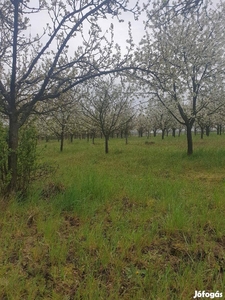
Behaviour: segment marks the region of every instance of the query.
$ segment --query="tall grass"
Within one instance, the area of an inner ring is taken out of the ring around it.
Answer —
[[[110,154],[104,155],[104,142],[99,139],[94,146],[83,139],[65,144],[65,151],[60,154],[58,142],[40,143],[39,148],[42,162],[56,166],[54,173],[45,180],[37,180],[33,185],[28,198],[18,202],[14,198],[8,203],[1,201],[0,220],[1,235],[0,240],[0,299],[139,299],[192,299],[196,290],[206,290],[210,292],[224,292],[225,246],[225,206],[224,201],[225,181],[225,137],[211,135],[208,139],[200,140],[199,136],[194,137],[195,153],[190,157],[186,156],[186,137],[175,138],[169,137],[162,141],[159,137],[151,138],[154,144],[145,144],[145,138],[131,138],[126,146],[123,139],[110,139]]]

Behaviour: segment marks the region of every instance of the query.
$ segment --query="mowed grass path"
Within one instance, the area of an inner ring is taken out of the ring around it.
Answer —
[[[71,299],[93,300],[106,299],[182,300],[193,299],[196,290],[212,292],[225,292],[225,136],[210,135],[201,140],[199,135],[194,138],[194,154],[190,158],[186,154],[186,136],[160,138],[130,138],[126,146],[124,139],[109,139],[109,154],[104,155],[104,141],[97,138],[95,146],[85,140],[75,140],[72,144],[66,141],[64,153],[60,153],[58,142],[41,143],[38,146],[41,160],[56,167],[49,177],[35,181],[27,199],[18,201],[0,202],[0,299],[20,300],[25,299],[35,300],[40,299],[66,300]],[[155,144],[145,144],[151,140]]]

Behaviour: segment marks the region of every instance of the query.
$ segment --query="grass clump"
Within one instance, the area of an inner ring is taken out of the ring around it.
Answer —
[[[82,140],[66,145],[64,153],[59,153],[57,142],[51,142],[44,148],[45,158],[42,163],[56,161],[58,168],[47,181],[36,181],[28,198],[24,201],[17,202],[13,199],[9,202],[1,201],[0,220],[0,299],[119,299],[179,299],[184,300],[193,298],[195,290],[217,291],[224,292],[225,276],[225,239],[224,170],[225,164],[222,137],[213,136],[200,142],[192,158],[184,155],[186,142],[184,137],[174,138],[169,137],[162,142],[157,136],[151,145],[145,143],[145,139],[132,138],[127,146],[122,139],[110,139],[111,151],[108,155],[103,155],[104,147],[102,140],[96,140],[96,144],[92,145]],[[197,145],[199,137],[195,137]]]

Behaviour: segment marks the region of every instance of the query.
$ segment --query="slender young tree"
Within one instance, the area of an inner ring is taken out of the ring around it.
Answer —
[[[74,117],[78,115],[79,98],[75,90],[72,89],[66,93],[62,94],[59,98],[51,100],[45,104],[47,105],[42,106],[42,112],[40,116],[43,123],[45,123],[52,133],[56,135],[56,136],[60,142],[60,151],[63,152],[64,144],[65,134],[70,132],[75,122]]]
[[[110,78],[104,80],[102,79],[95,80],[95,82],[91,82],[91,86],[85,86],[82,93],[83,97],[82,104],[81,104],[85,118],[90,120],[90,123],[101,131],[105,139],[105,153],[109,153],[108,143],[110,135],[114,132],[120,129],[131,121],[134,115],[132,109],[131,110],[134,95],[132,87],[123,83],[115,83],[115,78],[110,77]]]

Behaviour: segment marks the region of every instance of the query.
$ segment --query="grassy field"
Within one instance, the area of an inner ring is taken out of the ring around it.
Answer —
[[[75,140],[72,144],[66,141],[64,153],[59,153],[59,143],[55,142],[42,143],[38,145],[40,160],[53,166],[53,170],[49,178],[42,178],[34,183],[27,199],[0,201],[0,299],[5,300],[40,299],[67,300],[71,299],[110,300],[152,299],[159,300],[192,300],[196,290],[225,293],[225,136],[212,135],[201,140],[199,136],[194,137],[194,154],[190,158],[186,154],[186,137],[149,138],[155,143],[145,143],[147,138],[131,138],[126,146],[124,139],[111,139],[109,143],[109,155],[104,155],[104,141],[97,138],[95,146],[85,140]]]

